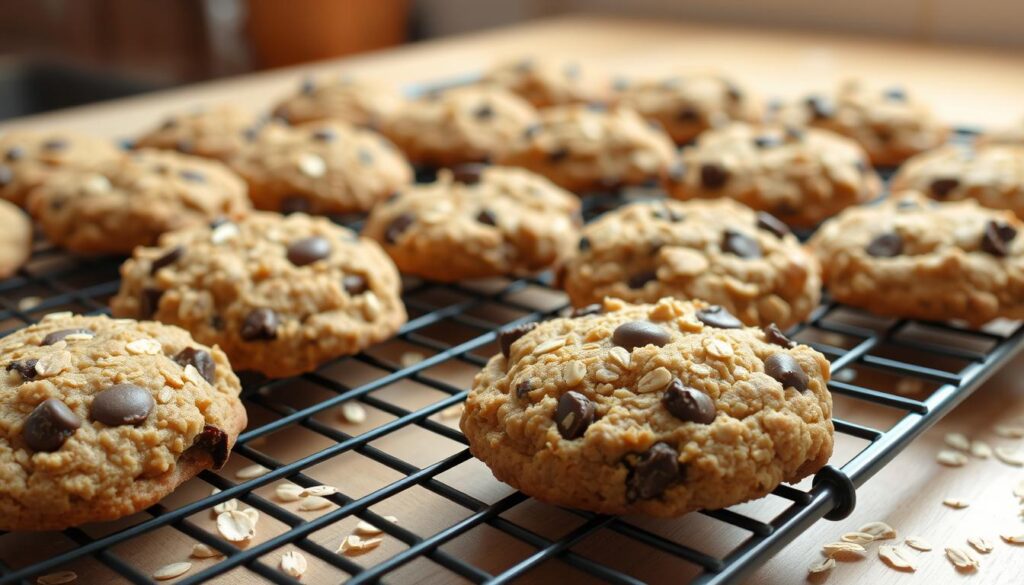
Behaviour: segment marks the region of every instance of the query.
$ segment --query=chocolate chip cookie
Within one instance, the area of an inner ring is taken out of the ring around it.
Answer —
[[[55,530],[88,522],[111,520],[145,510],[203,469],[222,467],[237,437],[246,425],[246,412],[239,400],[240,384],[222,350],[197,343],[184,330],[155,323],[65,314],[50,314],[40,323],[0,338],[0,530],[13,531]]]
[[[166,234],[157,247],[139,248],[121,268],[122,286],[110,303],[115,316],[156,320],[186,328],[198,341],[223,348],[237,370],[255,370],[273,378],[289,376],[312,370],[328,360],[357,352],[394,334],[406,320],[397,269],[377,244],[327,220],[298,213],[288,216],[256,212],[237,222],[227,222]]]
[[[707,129],[721,126],[731,121],[758,122],[764,114],[760,99],[731,80],[718,75],[702,74],[686,76],[676,76],[665,79],[629,81],[622,79],[616,81],[619,103],[633,108],[644,117],[659,122],[676,144],[687,144]]]
[[[694,146],[684,149],[680,165],[669,177],[667,188],[672,196],[681,199],[729,197],[755,209],[769,212],[793,227],[811,227],[847,207],[875,199],[883,189],[881,181],[868,162],[864,150],[854,141],[824,129],[752,125],[734,122],[722,128],[710,130],[701,135]]]
[[[805,250],[782,222],[763,212],[757,213],[729,199],[687,202],[659,201],[634,203],[605,214],[583,228],[575,256],[567,261],[561,275],[561,283],[574,306],[583,307],[611,296],[634,302],[653,302],[663,297],[696,298],[720,305],[746,324],[767,326],[773,322],[784,330],[805,319],[819,303],[821,281],[818,261]]]
[[[11,203],[0,199],[0,242],[0,279],[10,276],[30,258],[32,247],[32,225],[27,215],[20,209]]]
[[[797,103],[791,104],[780,112],[779,119],[789,125],[805,124],[833,131],[851,138],[859,143],[868,153],[873,165],[889,167],[896,166],[915,154],[934,148],[944,143],[948,134],[948,127],[937,119],[929,107],[911,96],[902,87],[892,87],[881,90],[859,81],[848,81],[841,84],[834,95],[813,94]]]
[[[822,261],[824,281],[832,297],[838,301],[883,315],[932,320],[962,319],[972,325],[981,325],[997,317],[1024,318],[1024,238],[1017,235],[1024,227],[1012,213],[984,208],[973,201],[935,202],[917,192],[899,193],[877,206],[851,208],[821,226],[808,243]]]
[[[222,104],[207,108],[199,108],[169,116],[160,125],[137,138],[134,144],[136,148],[154,148],[181,151],[181,153],[222,160],[228,160],[238,152],[244,144],[254,139],[262,122],[254,114],[234,104]]]
[[[461,422],[473,454],[487,464],[497,478],[542,501],[607,514],[639,513],[667,518],[695,510],[722,508],[765,495],[782,482],[796,482],[820,469],[828,460],[834,447],[828,360],[808,346],[795,344],[775,329],[743,328],[721,309],[702,303],[663,299],[654,304],[633,305],[611,298],[575,316],[521,326],[501,334],[502,353],[491,358],[474,380]]]
[[[304,79],[300,85],[298,92],[284,99],[273,110],[275,116],[283,119],[292,124],[298,124],[328,120],[336,120],[359,126],[374,128],[379,127],[383,120],[389,116],[402,105],[403,99],[397,92],[384,86],[364,81],[358,81],[346,76],[338,76],[318,80],[311,77]]]
[[[1024,218],[1024,145],[998,144],[989,144],[976,148],[948,145],[917,155],[906,162],[893,179],[892,186],[894,190],[915,189],[941,201],[968,199],[974,199],[985,207],[1010,210]]]
[[[470,162],[488,162],[500,156],[525,129],[536,122],[536,112],[532,106],[519,97],[500,88],[476,86],[466,86],[438,93],[431,93],[417,100],[408,102],[385,120],[382,130],[416,165],[446,166]]]
[[[44,183],[30,193],[26,207],[39,223],[46,237],[55,244],[79,253],[129,253],[136,245],[154,245],[160,233],[205,223],[219,217],[236,218],[245,215],[250,209],[244,183],[219,162],[168,151],[144,149],[108,162],[91,170],[68,169],[53,173]]]
[[[443,170],[437,182],[406,189],[372,211],[363,230],[364,235],[380,242],[402,272],[440,281],[451,281],[503,275],[527,275],[547,269],[564,260],[575,247],[578,235],[580,202],[577,197],[557,187],[547,180],[526,170],[488,166],[472,184],[454,181],[450,173]]]
[[[253,142],[246,144],[228,164],[247,181],[252,204],[259,209],[289,213],[297,211],[318,214],[335,214],[367,211],[379,201],[412,181],[412,169],[399,151],[388,141],[376,133],[340,122],[320,122],[294,127],[274,123],[264,127]]]
[[[607,103],[611,98],[611,83],[607,77],[574,61],[549,59],[521,58],[498,63],[485,73],[482,83],[503,88],[520,96],[538,108],[579,103]]]
[[[27,194],[54,171],[71,168],[92,169],[124,155],[122,150],[109,141],[93,137],[62,132],[11,131],[0,135],[0,199],[9,201],[19,206],[24,206]]]
[[[625,107],[604,108],[591,105],[571,105],[545,109],[541,113],[539,123],[526,129],[499,160],[500,164],[526,168],[543,175],[562,187],[578,193],[612,190],[624,186],[655,183],[664,178],[675,157],[674,145],[660,127],[652,126],[633,110]]]

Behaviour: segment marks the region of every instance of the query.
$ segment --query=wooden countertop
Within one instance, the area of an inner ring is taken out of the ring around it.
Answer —
[[[633,75],[673,71],[719,70],[746,82],[767,95],[791,96],[815,88],[827,88],[839,77],[860,76],[885,84],[900,83],[933,103],[940,116],[954,123],[987,126],[1005,124],[1024,116],[1024,54],[975,47],[935,46],[835,35],[743,29],[704,25],[580,17],[565,17],[450,39],[439,40],[331,62],[278,70],[0,123],[0,130],[17,126],[60,128],[124,138],[158,122],[167,112],[221,100],[233,100],[261,109],[293,90],[302,74],[341,71],[398,85],[454,77],[479,70],[496,58],[530,54],[577,57],[586,63]],[[826,579],[832,583],[1016,583],[1024,567],[1024,546],[1012,547],[998,540],[998,529],[1009,526],[1024,532],[1012,486],[1024,478],[1024,471],[993,461],[973,460],[960,470],[941,467],[934,462],[944,432],[955,430],[997,444],[1014,445],[1022,442],[992,436],[993,425],[1024,416],[1024,363],[1019,359],[861,488],[858,507],[851,518],[838,523],[820,522],[779,553],[748,581],[760,584],[789,584],[806,580],[806,568],[821,559],[819,547],[870,520],[887,520],[904,535],[916,534],[929,540],[936,549],[921,556],[921,568],[914,574],[901,574],[881,564],[873,547],[865,560],[839,564]],[[944,545],[966,546],[965,537],[982,535],[995,542],[996,550],[982,557],[982,568],[975,574],[958,573],[943,556]],[[955,510],[942,506],[943,498],[954,496],[971,502],[967,509]],[[841,448],[834,463],[840,464],[854,452]],[[839,415],[851,401],[837,401]]]

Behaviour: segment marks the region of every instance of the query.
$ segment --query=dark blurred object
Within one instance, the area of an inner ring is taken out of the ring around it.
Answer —
[[[339,56],[401,44],[407,39],[409,0],[248,0],[248,30],[255,56],[260,67],[276,67]]]
[[[0,119],[10,118],[141,93],[160,88],[158,84],[131,79],[112,74],[55,64],[11,61],[0,63]]]

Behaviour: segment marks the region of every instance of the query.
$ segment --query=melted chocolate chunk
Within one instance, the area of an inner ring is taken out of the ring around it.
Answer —
[[[655,271],[648,270],[637,273],[631,276],[627,281],[627,285],[632,289],[637,289],[642,288],[649,282],[657,280],[657,275]],[[657,247],[651,252],[656,252],[658,248]]]
[[[727,329],[743,328],[743,324],[736,317],[719,305],[712,305],[706,309],[702,309],[697,311],[695,316],[704,324],[713,327]]]
[[[366,280],[363,276],[355,274],[343,276],[342,283],[343,287],[348,294],[352,296],[363,294],[368,288],[368,284]]]
[[[951,177],[941,178],[933,180],[929,187],[929,189],[933,197],[940,200],[946,199],[952,191],[958,187],[960,183],[959,179]]]
[[[627,458],[626,464],[629,470],[626,480],[626,498],[630,502],[655,498],[663,494],[668,488],[684,479],[684,468],[679,465],[677,451],[666,443],[656,443],[646,452],[638,456],[634,455]]]
[[[786,337],[782,331],[778,328],[776,324],[772,323],[762,329],[765,336],[765,340],[770,343],[789,349],[796,345],[793,341]]]
[[[671,339],[670,333],[662,327],[648,321],[630,321],[618,326],[613,333],[612,340],[614,344],[622,347],[631,352],[634,348],[650,345],[661,347],[667,344]]]
[[[741,258],[748,259],[753,259],[760,258],[762,254],[761,248],[756,240],[740,232],[730,229],[726,229],[723,235],[722,244],[723,251],[733,254]]]
[[[145,422],[155,406],[155,402],[149,391],[134,384],[125,383],[112,386],[100,392],[94,397],[90,410],[90,419],[108,426],[115,426],[128,425],[137,426]]]
[[[211,425],[205,425],[203,430],[196,438],[193,443],[193,447],[199,448],[210,453],[212,460],[214,469],[221,469],[229,457],[229,440],[227,434],[220,429]]]
[[[34,369],[39,359],[31,358],[26,360],[9,362],[6,368],[6,372],[16,371],[21,376],[23,380],[31,380],[35,378],[38,372]]]
[[[528,322],[501,331],[499,335],[499,343],[502,355],[507,358],[510,356],[510,349],[512,344],[523,336],[537,327],[538,323],[534,322]]]
[[[246,341],[265,340],[272,340],[277,338],[277,331],[279,324],[279,317],[272,309],[266,308],[258,308],[251,311],[245,318],[240,331],[241,338]]]
[[[29,448],[37,452],[51,452],[59,450],[64,443],[81,425],[81,419],[62,402],[56,399],[50,398],[38,405],[26,419],[22,428],[22,435]]]
[[[396,244],[399,238],[415,221],[415,216],[411,213],[406,212],[399,215],[393,219],[386,229],[385,234],[385,239],[388,244]]]
[[[589,426],[595,421],[595,410],[592,401],[582,394],[575,391],[568,391],[559,398],[557,405],[555,416],[556,425],[563,438],[571,440],[581,437]]]
[[[765,373],[774,379],[778,381],[785,387],[792,387],[801,392],[807,389],[808,377],[799,364],[790,354],[781,353],[770,355],[764,362]]]
[[[55,344],[69,336],[75,334],[83,334],[94,335],[94,333],[91,329],[85,328],[73,328],[52,332],[46,335],[40,345],[47,346]]]
[[[893,257],[901,255],[903,251],[903,239],[898,233],[892,232],[876,236],[867,246],[865,250],[867,254],[873,257]]]
[[[149,319],[156,313],[159,307],[159,303],[164,293],[161,289],[149,286],[142,288],[140,300],[140,313],[143,318]]]
[[[981,247],[984,251],[998,257],[1006,257],[1009,253],[1009,244],[1017,236],[1017,230],[1012,226],[1006,223],[989,221],[986,225],[982,238]]]
[[[666,390],[662,397],[662,404],[673,416],[684,422],[694,422],[702,424],[709,424],[715,420],[717,409],[714,400],[708,395],[698,390],[684,385],[677,377],[672,382]]]
[[[283,198],[280,205],[281,213],[287,215],[293,213],[308,213],[312,210],[312,205],[306,197],[301,195],[294,195]]]
[[[488,209],[483,209],[478,213],[476,217],[476,221],[482,224],[492,226],[497,226],[497,218],[494,212]]]
[[[175,362],[183,367],[191,364],[207,382],[213,384],[215,380],[216,370],[216,365],[210,353],[204,350],[189,347],[182,350],[177,354],[173,358]]]
[[[157,271],[178,261],[185,254],[185,248],[179,245],[174,247],[151,263],[150,275],[155,275]]]
[[[529,380],[524,380],[517,385],[515,390],[516,396],[520,399],[525,399],[532,388]]]
[[[569,156],[570,152],[567,147],[562,146],[548,153],[548,160],[552,163],[556,163],[565,159]]]
[[[330,256],[332,249],[330,242],[326,238],[320,237],[308,237],[296,241],[290,244],[287,249],[287,257],[290,262],[296,266],[304,266],[326,258]]]
[[[722,188],[727,182],[730,176],[729,171],[720,165],[713,163],[704,163],[700,169],[701,184],[705,189],[714,190]]]
[[[581,252],[585,252],[591,249],[592,245],[590,239],[585,236],[580,238],[578,245],[578,250]]]
[[[789,227],[783,222],[774,216],[766,212],[757,212],[757,227],[768,231],[780,239],[791,233]]]

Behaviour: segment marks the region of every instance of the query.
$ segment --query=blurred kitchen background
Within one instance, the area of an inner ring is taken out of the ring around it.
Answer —
[[[165,0],[0,0],[0,119],[252,71],[335,57],[574,12],[721,22],[748,26],[849,32],[936,43],[946,42],[1024,48],[1024,0],[859,0],[853,3],[822,0]]]

